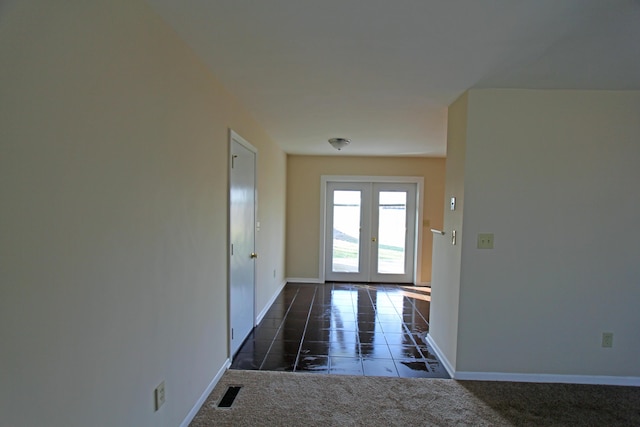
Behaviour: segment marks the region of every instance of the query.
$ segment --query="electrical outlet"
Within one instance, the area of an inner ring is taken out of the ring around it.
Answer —
[[[604,332],[602,335],[602,347],[605,348],[612,348],[613,346],[613,333],[609,332]]]
[[[155,390],[154,392],[155,402],[155,410],[157,411],[165,402],[165,384],[163,380],[158,386]]]
[[[480,233],[482,234],[478,234],[477,241],[477,248],[480,249],[493,249],[494,241],[494,237],[493,233]]]

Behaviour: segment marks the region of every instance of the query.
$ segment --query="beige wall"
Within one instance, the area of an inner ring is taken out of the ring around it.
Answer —
[[[320,184],[322,175],[405,176],[424,176],[424,227],[422,251],[422,273],[421,282],[429,282],[431,277],[432,236],[429,227],[442,228],[445,159],[439,158],[410,158],[301,156],[289,155],[287,165],[287,204],[286,255],[287,277],[317,280],[319,276],[320,218]]]
[[[456,208],[453,212],[447,207],[444,211],[444,236],[434,236],[433,252],[432,297],[438,304],[432,304],[430,310],[430,334],[437,344],[441,353],[445,355],[444,361],[449,361],[452,366],[448,367],[455,369],[458,329],[458,313],[460,282],[461,240],[463,228],[464,194],[464,170],[466,149],[468,96],[466,92],[449,107],[448,114],[446,180],[444,204],[448,206],[451,197],[456,197]],[[452,230],[456,230],[457,245],[452,245]]]
[[[452,364],[460,378],[555,380],[633,384],[640,385],[640,366],[637,362],[640,351],[637,328],[640,323],[639,301],[640,255],[640,200],[633,191],[640,179],[640,119],[640,91],[618,91],[471,90],[468,95],[467,124],[464,170],[464,231],[460,237],[461,255],[457,348]],[[434,314],[449,304],[440,298],[439,288],[455,284],[455,280],[439,282],[439,274],[434,273],[432,309]],[[442,348],[447,347],[444,336],[452,329],[446,323],[432,318],[430,334]],[[489,232],[495,235],[493,250],[476,250],[477,234]],[[602,332],[614,332],[614,348],[601,348]]]
[[[61,4],[47,1],[19,2],[4,10],[0,26],[0,340],[0,426],[179,426],[227,358],[227,176],[228,128],[232,128],[259,149],[259,215],[262,226],[257,243],[263,254],[258,265],[258,310],[264,305],[284,280],[284,236],[286,157],[146,3],[135,0],[92,2],[69,0]],[[167,403],[154,413],[153,389],[165,380]]]

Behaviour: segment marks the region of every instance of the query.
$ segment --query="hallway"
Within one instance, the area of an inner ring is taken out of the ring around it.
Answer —
[[[231,369],[306,372],[330,374],[424,378],[449,378],[448,374],[424,340],[428,327],[430,288],[409,286],[332,283],[320,284],[302,284],[288,283],[268,311],[261,322],[251,333],[234,358]]]

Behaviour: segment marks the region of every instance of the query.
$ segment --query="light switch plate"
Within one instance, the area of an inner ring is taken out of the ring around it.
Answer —
[[[602,335],[602,347],[605,348],[612,348],[613,346],[613,333],[609,332],[604,332]]]
[[[164,380],[163,382],[159,384],[157,388],[154,390],[155,406],[155,410],[157,411],[165,402],[165,385]]]

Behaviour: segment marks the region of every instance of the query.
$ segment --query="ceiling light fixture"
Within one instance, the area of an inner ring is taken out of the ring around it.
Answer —
[[[334,148],[340,151],[340,150],[346,146],[351,142],[349,139],[343,138],[332,138],[327,141],[334,147]]]

